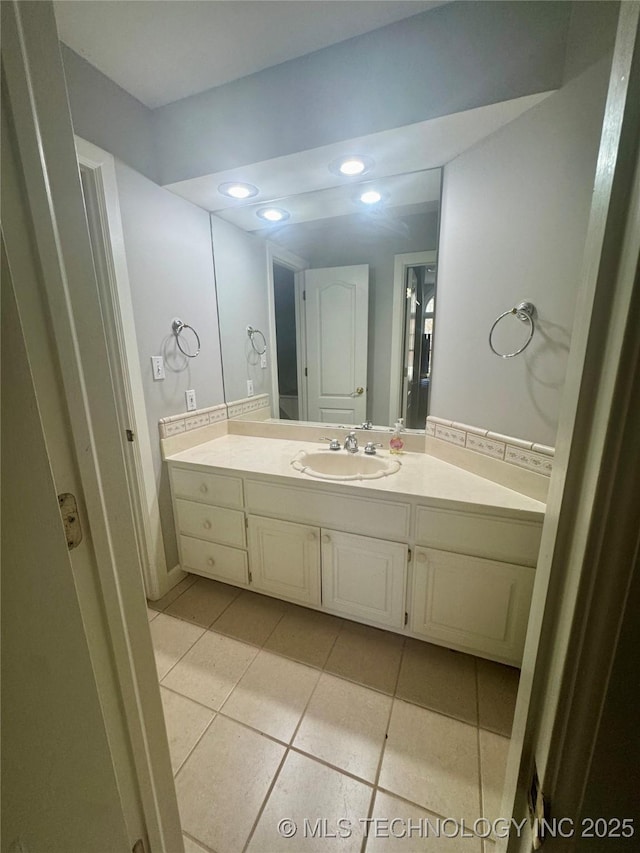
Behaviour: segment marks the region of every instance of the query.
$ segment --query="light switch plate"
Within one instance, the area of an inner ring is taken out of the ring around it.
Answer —
[[[262,369],[266,369],[267,365],[267,358],[265,353],[262,353],[260,357],[260,366]]]
[[[251,397],[252,396],[254,395],[254,389],[253,380],[249,379],[247,381],[247,396]]]
[[[162,356],[151,356],[152,368],[152,372],[154,381],[165,380],[165,373],[164,360]]]
[[[185,394],[187,411],[192,411],[196,409],[196,394],[194,389],[185,391]]]

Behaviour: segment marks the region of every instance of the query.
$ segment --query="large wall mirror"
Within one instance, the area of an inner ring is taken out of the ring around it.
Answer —
[[[341,424],[389,424],[402,415],[408,428],[423,429],[427,412],[434,327],[438,221],[441,175],[439,168],[398,173],[376,178],[366,175],[360,180],[335,178],[336,186],[228,208],[211,215],[251,235],[250,243],[237,238],[234,251],[250,255],[264,245],[263,275],[256,266],[253,300],[259,300],[261,290],[267,302],[268,322],[246,350],[249,377],[252,360],[260,371],[252,382],[254,393],[265,384],[260,373],[267,371],[274,418]],[[213,228],[223,359],[228,401],[244,390],[241,384],[231,388],[230,362],[238,348],[230,338],[240,309],[229,264],[246,275],[246,258],[224,258],[226,241],[213,222]],[[281,221],[269,222],[263,216],[282,216]]]

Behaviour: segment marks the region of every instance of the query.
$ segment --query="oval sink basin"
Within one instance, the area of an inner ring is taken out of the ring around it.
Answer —
[[[318,451],[301,451],[294,459],[291,464],[297,470],[310,476],[326,479],[343,480],[375,479],[391,475],[399,470],[401,466],[400,461],[383,456],[373,455],[366,455],[361,452],[354,454],[343,451],[320,450]]]

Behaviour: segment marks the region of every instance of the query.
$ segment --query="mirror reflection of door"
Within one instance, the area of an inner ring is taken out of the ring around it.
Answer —
[[[303,299],[300,303],[300,323],[297,324],[295,272],[274,262],[274,294],[279,396],[279,417],[287,419],[301,418],[319,422],[354,424],[366,421],[367,391],[368,302],[369,266],[363,265],[317,269],[304,271]],[[300,381],[305,382],[307,394],[303,395]]]
[[[305,314],[306,322],[308,419],[320,422],[354,424],[366,421],[367,392],[368,304],[369,266],[365,264],[349,266],[306,270],[304,274],[305,282]]]
[[[432,364],[433,330],[435,307],[435,282],[436,268],[434,264],[420,264],[406,268],[406,291],[405,308],[402,413],[406,426],[411,429],[423,429],[428,410]]]

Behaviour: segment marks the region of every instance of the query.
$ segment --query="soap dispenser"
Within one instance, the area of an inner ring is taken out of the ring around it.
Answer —
[[[393,454],[399,454],[403,452],[404,444],[404,440],[401,434],[404,430],[403,418],[399,418],[395,425],[394,430],[389,443],[390,452]]]

